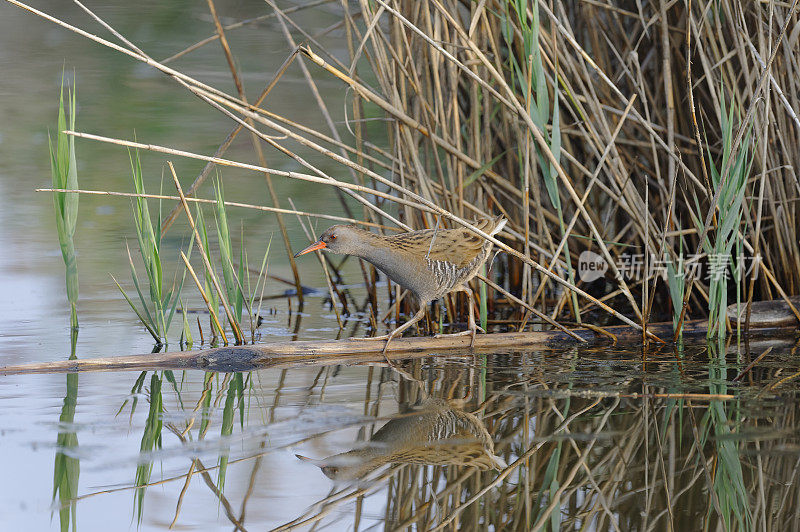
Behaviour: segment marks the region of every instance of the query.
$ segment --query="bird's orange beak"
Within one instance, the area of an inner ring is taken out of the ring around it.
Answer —
[[[298,257],[316,250],[324,249],[327,247],[326,243],[320,240],[302,250],[294,255],[294,259]]]

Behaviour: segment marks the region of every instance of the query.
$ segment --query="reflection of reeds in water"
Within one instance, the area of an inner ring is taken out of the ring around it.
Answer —
[[[425,460],[405,460],[394,456],[396,444],[372,441],[388,439],[380,430],[366,443],[357,444],[353,450],[315,462],[336,481],[364,476],[368,480],[340,489],[283,528],[288,530],[319,521],[329,524],[377,518],[360,514],[360,509],[385,500],[385,526],[392,529],[447,530],[516,530],[589,528],[599,530],[721,530],[784,529],[800,526],[793,509],[800,496],[793,479],[797,472],[797,454],[785,451],[798,446],[796,421],[800,412],[796,403],[779,401],[769,413],[729,394],[736,391],[723,384],[731,375],[718,363],[708,371],[690,366],[675,368],[673,388],[641,384],[631,387],[629,378],[579,362],[537,377],[524,376],[502,382],[491,363],[481,418],[498,454],[510,465],[499,471],[439,464]],[[447,396],[454,386],[466,390],[478,384],[443,366],[427,368],[416,362],[405,368],[422,382],[435,383],[425,392],[433,396]],[[753,376],[752,384],[765,390],[781,381],[774,370]],[[398,396],[413,401],[418,392],[418,382],[401,382]],[[705,361],[707,349],[692,348],[682,355],[686,364]],[[379,477],[371,471],[390,462],[394,465]],[[524,355],[507,363],[527,368]],[[773,431],[762,428],[773,420],[779,420]],[[674,369],[674,358],[669,356],[661,360]],[[745,436],[757,429],[762,436],[755,439]],[[601,381],[600,388],[625,391],[591,391]],[[683,393],[688,389],[702,391],[694,395]],[[387,435],[403,432],[399,425]],[[639,357],[632,352],[631,365]],[[371,499],[354,505],[361,497]]]
[[[138,515],[148,485],[180,483],[173,522],[179,521],[183,499],[191,483],[206,484],[235,528],[253,528],[259,521],[246,522],[244,508],[252,495],[276,483],[263,469],[263,454],[275,456],[336,430],[362,427],[350,451],[315,461],[336,482],[331,493],[279,529],[304,529],[315,524],[337,527],[377,521],[392,529],[501,530],[566,529],[626,530],[774,530],[800,527],[795,510],[800,498],[797,484],[800,407],[794,399],[800,374],[796,346],[773,347],[779,358],[763,358],[758,366],[746,369],[748,352],[737,365],[724,361],[725,346],[683,346],[682,353],[650,352],[644,364],[638,351],[606,353],[606,347],[575,351],[494,355],[479,363],[414,360],[394,369],[362,371],[367,381],[363,414],[349,416],[345,424],[314,408],[341,404],[335,368],[323,368],[306,392],[307,421],[296,421],[298,372],[283,370],[276,388],[261,389],[262,375],[207,373],[201,384],[179,390],[177,383],[191,380],[158,373],[149,379],[150,406],[142,438],[142,460],[133,484]],[[150,476],[164,410],[182,414],[162,423],[186,448],[187,473],[159,480]],[[224,489],[233,479],[228,467],[239,463],[238,486],[243,467],[251,466],[247,493]],[[216,456],[216,463],[200,460],[198,447]],[[343,383],[352,401],[352,367]],[[386,391],[399,371],[403,374],[393,394]],[[326,482],[322,473],[306,477],[308,483]],[[381,427],[379,413],[397,410]],[[162,377],[172,384],[174,392],[160,386]],[[133,388],[144,391],[144,374]],[[743,373],[734,385],[730,380],[737,372]],[[379,514],[361,512],[385,507]],[[271,405],[259,400],[272,394]],[[284,386],[294,391],[284,399]],[[737,353],[728,346],[729,361]]]
[[[218,384],[214,399],[215,378],[219,375],[209,372],[204,375],[202,392],[192,412],[187,412],[181,393],[184,375],[179,385],[172,371],[152,372],[147,392],[149,407],[142,434],[140,446],[140,457],[132,487],[135,491],[133,507],[137,522],[141,524],[144,514],[144,504],[148,488],[152,485],[152,471],[157,451],[162,448],[163,429],[167,428],[183,445],[188,444],[193,438],[190,430],[197,428],[195,436],[196,442],[203,441],[212,426],[215,410],[224,397],[219,431],[223,442],[233,434],[238,413],[240,427],[244,427],[246,413],[245,396],[250,374],[236,373],[226,374]],[[209,468],[192,453],[191,463],[184,487],[178,499],[173,520],[173,526],[180,516],[183,498],[196,471],[219,500],[231,522],[238,526],[239,521],[224,493],[229,456],[228,448],[222,444],[218,458],[217,465]],[[186,425],[181,427],[171,422],[164,422],[163,415],[166,410],[162,386],[164,379],[170,384],[175,395],[175,409],[189,414]],[[130,392],[135,395],[143,392],[147,371],[140,373]],[[133,398],[131,409],[131,419],[137,406],[137,398]],[[215,482],[209,471],[215,469],[219,472]],[[128,401],[124,402],[118,413],[123,410]],[[199,414],[200,424],[195,423]]]
[[[149,409],[140,445],[140,452],[147,457],[142,459],[136,470],[135,479],[136,490],[134,500],[134,509],[138,522],[141,522],[143,516],[144,502],[146,490],[145,486],[150,482],[153,466],[152,458],[147,455],[153,451],[162,447],[162,426],[163,402],[161,385],[163,377],[154,371],[150,379],[149,395]]]
[[[66,532],[70,530],[77,531],[77,507],[74,501],[78,494],[78,490],[80,471],[80,459],[74,454],[78,447],[78,440],[76,431],[65,430],[67,426],[73,425],[78,397],[78,373],[66,375],[66,391],[59,421],[60,427],[57,438],[57,447],[54,464],[53,493],[53,498],[58,498],[59,504],[59,520],[61,532]],[[77,329],[73,328],[71,332],[71,350],[70,359],[75,359],[78,333]]]
[[[225,381],[228,387],[225,400],[220,434],[223,438],[231,435],[233,431],[235,417],[238,409],[240,425],[243,429],[244,425],[245,406],[244,395],[245,388],[244,377],[243,373],[234,373],[236,374],[226,376]],[[222,452],[219,458],[219,471],[217,484],[220,490],[224,489],[227,468],[229,457],[228,452]],[[224,383],[221,389],[224,389]]]
[[[738,443],[735,438],[737,432],[740,428],[739,415],[739,401],[728,402],[715,400],[709,402],[708,408],[701,424],[701,432],[704,444],[711,437],[716,451],[716,468],[714,475],[713,491],[716,497],[715,504],[726,529],[734,529],[734,522],[738,530],[747,530],[751,528],[752,521]],[[727,394],[728,388],[726,381],[727,369],[724,343],[720,340],[708,346],[711,361],[709,365],[709,392],[716,394]]]
[[[475,467],[481,470],[506,468],[505,460],[494,454],[494,445],[483,423],[473,414],[451,407],[445,400],[429,399],[386,423],[367,442],[352,450],[319,460],[313,460],[297,455],[302,459],[309,460],[319,466],[324,474],[335,481],[348,481],[360,479],[384,465],[393,464],[449,465]]]

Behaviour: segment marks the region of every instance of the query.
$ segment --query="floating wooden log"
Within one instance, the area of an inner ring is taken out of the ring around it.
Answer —
[[[69,372],[182,369],[194,369],[226,372],[270,368],[292,368],[306,366],[371,363],[386,362],[382,352],[384,341],[366,341],[358,339],[280,342],[185,351],[70,360],[0,367],[0,374],[7,375],[41,373],[65,373]],[[391,359],[398,360],[434,356],[447,356],[516,351],[533,348],[560,347],[576,344],[576,340],[562,331],[478,334],[473,349],[469,347],[469,337],[411,337],[394,339],[389,345],[387,356]],[[586,329],[575,329],[574,332],[589,342],[607,342],[636,343],[642,340],[642,331],[626,326],[605,327],[602,334]],[[776,327],[762,323],[761,327],[751,329],[751,337],[790,335],[798,330],[795,325]],[[706,336],[707,320],[693,320],[684,323],[684,338]],[[672,322],[649,324],[648,330],[661,338],[670,339],[673,333]]]

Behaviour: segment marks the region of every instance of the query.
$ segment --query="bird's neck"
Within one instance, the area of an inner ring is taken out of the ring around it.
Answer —
[[[366,240],[365,245],[361,247],[355,255],[370,262],[382,271],[391,277],[394,269],[400,266],[396,253],[390,248],[378,236],[374,236]]]

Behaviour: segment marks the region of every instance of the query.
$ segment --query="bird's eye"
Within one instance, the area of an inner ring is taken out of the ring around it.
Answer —
[[[330,238],[331,242],[332,241],[336,239],[336,235],[331,235]]]

